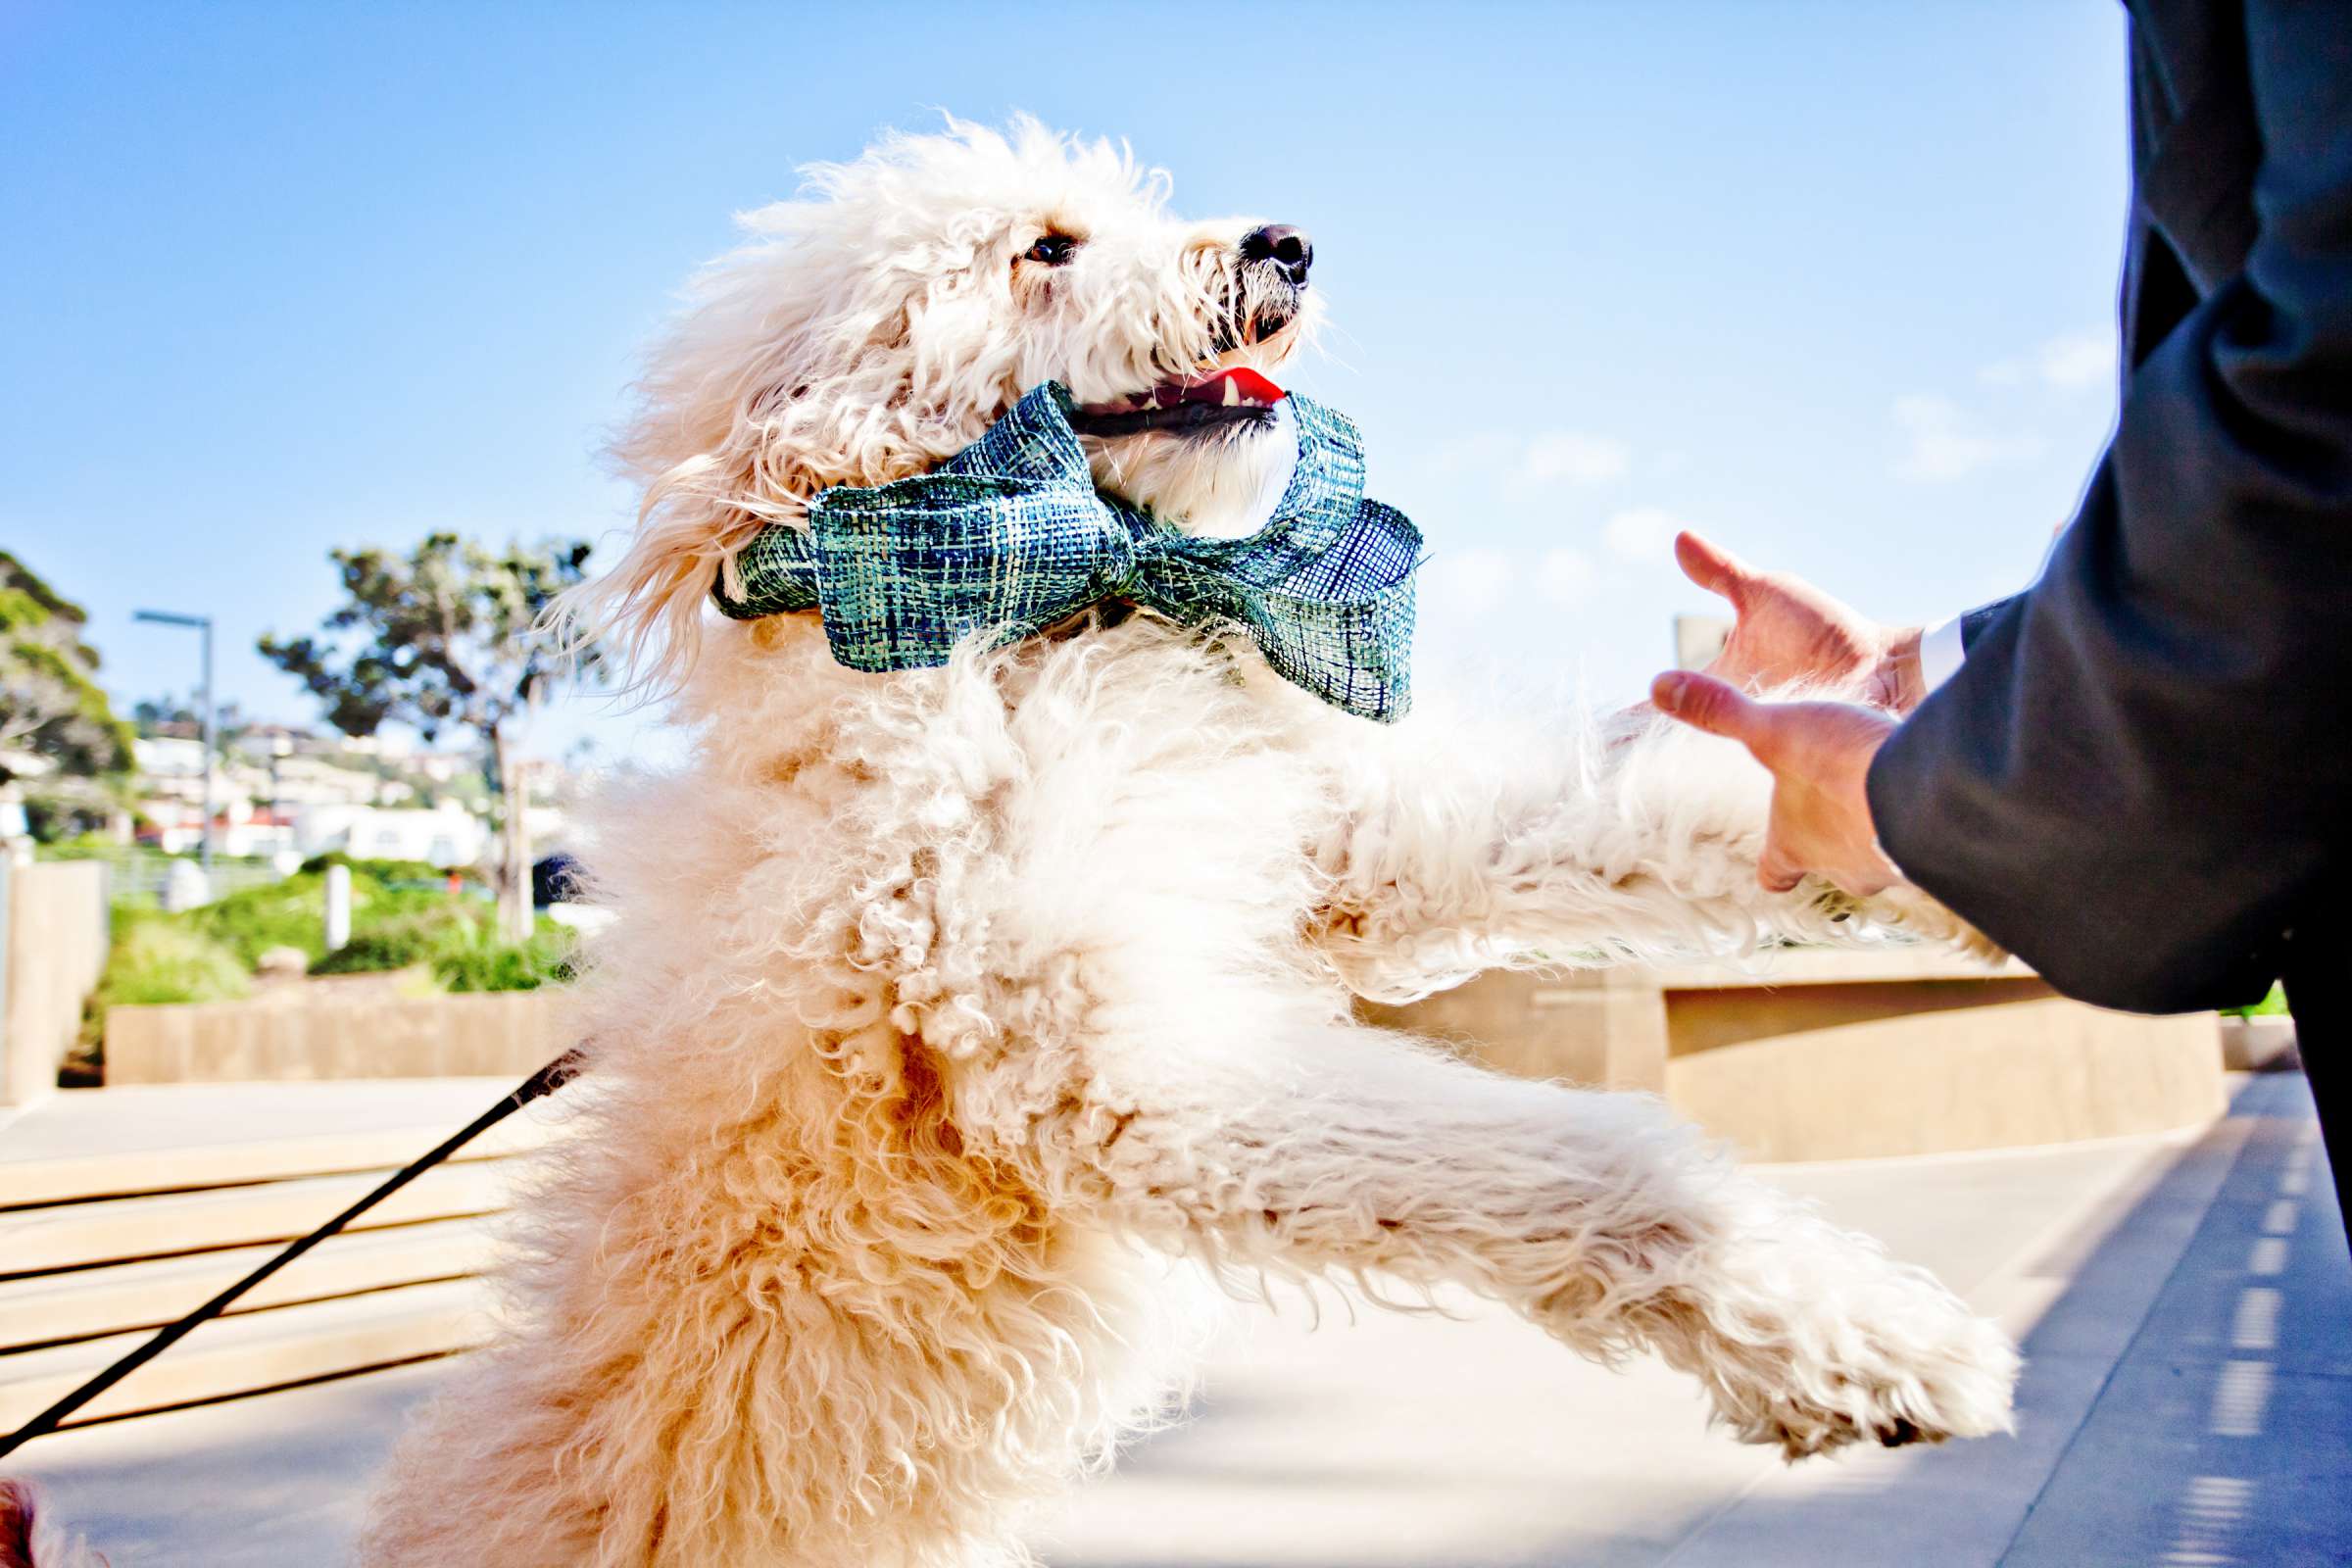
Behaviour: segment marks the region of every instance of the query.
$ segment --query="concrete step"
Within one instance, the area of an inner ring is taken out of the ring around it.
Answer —
[[[495,1326],[487,1288],[476,1280],[425,1284],[255,1312],[210,1322],[79,1411],[71,1424],[231,1396],[446,1353],[483,1343]],[[0,1431],[20,1425],[142,1341],[142,1334],[128,1333],[0,1357]]]
[[[349,1135],[323,1135],[153,1151],[120,1156],[102,1154],[0,1162],[0,1209],[72,1201],[79,1199],[221,1187],[306,1176],[399,1168],[433,1147],[456,1130],[455,1126],[403,1128]],[[536,1146],[546,1135],[542,1126],[512,1117],[448,1157],[450,1162],[488,1160]]]
[[[462,1120],[445,1125],[427,1124],[331,1134],[256,1139],[109,1153],[76,1153],[28,1158],[0,1158],[0,1209],[73,1201],[81,1199],[220,1187],[295,1177],[398,1168],[434,1147],[464,1124]],[[539,1146],[553,1130],[547,1122],[514,1115],[449,1156],[450,1162],[489,1160]]]
[[[0,1282],[0,1355],[17,1347],[79,1339],[164,1325],[202,1303],[278,1251],[281,1244],[270,1243],[170,1258],[142,1260]],[[456,1218],[335,1236],[262,1284],[229,1308],[231,1314],[403,1285],[470,1276],[487,1268],[495,1253],[493,1222],[478,1218]]]
[[[305,1178],[200,1192],[65,1204],[0,1213],[0,1277],[292,1239],[308,1233],[381,1182],[382,1173],[372,1171],[350,1175]],[[353,1230],[373,1230],[410,1221],[486,1214],[505,1206],[512,1162],[478,1161],[432,1168],[356,1221]]]

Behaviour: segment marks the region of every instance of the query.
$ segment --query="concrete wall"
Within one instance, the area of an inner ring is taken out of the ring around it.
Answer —
[[[2219,1114],[2225,1100],[2220,1026],[2213,1014],[2153,1018],[2105,1011],[2063,999],[2021,964],[1986,968],[1934,956],[1894,953],[1784,955],[1763,977],[1722,967],[1609,971],[1561,977],[1493,974],[1404,1008],[1365,1008],[1376,1021],[1460,1043],[1488,1064],[1525,1075],[1653,1092],[1753,1159],[1797,1160],[1907,1154],[2050,1143],[2192,1126]]]
[[[2219,1022],[2210,1014],[2159,1020],[2105,1011],[2064,1000],[2019,964],[1990,971],[1956,959],[1896,954],[1788,954],[1763,978],[1727,969],[1619,970],[1556,977],[1495,973],[1405,1008],[1365,1007],[1374,1020],[1457,1042],[1491,1065],[1522,1075],[1654,1092],[1753,1158],[1794,1160],[1935,1152],[2111,1136],[2196,1125],[2221,1112],[2224,1083]],[[107,1083],[528,1074],[568,1044],[574,1033],[562,991],[335,1000],[314,982],[295,996],[224,1003],[109,1009],[106,1044]]]
[[[1937,981],[1669,993],[1667,1003],[1674,1048],[1666,1066],[1666,1095],[1677,1107],[1760,1160],[1826,1159],[2035,1145],[2194,1126],[2222,1113],[2225,1100],[2219,1022],[2213,1014],[2158,1018],[2111,1012],[2069,1001],[2035,980]]]
[[[1655,975],[1642,969],[1611,969],[1551,976],[1493,972],[1400,1008],[1363,1003],[1358,1009],[1372,1021],[1465,1046],[1483,1064],[1523,1077],[1561,1079],[1575,1084],[1664,1093],[1670,1047],[1670,1021]]]
[[[22,1105],[54,1092],[59,1065],[78,1034],[85,1001],[104,969],[109,946],[106,867],[96,862],[42,862],[14,864],[0,858],[0,945],[5,970],[0,976],[0,1105]]]
[[[119,1005],[107,1009],[104,1077],[108,1086],[229,1080],[404,1078],[460,1075],[526,1076],[569,1044],[564,993],[549,988],[526,992],[370,998],[348,1002],[307,997],[164,1005]]]

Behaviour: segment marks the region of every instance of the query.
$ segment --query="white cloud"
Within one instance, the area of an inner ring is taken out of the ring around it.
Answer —
[[[2036,381],[2053,390],[2069,392],[2104,385],[2115,377],[2117,365],[2115,340],[2111,329],[2100,328],[2058,335],[2041,343],[2028,354],[1987,365],[1979,371],[1979,380],[1987,386],[2014,387]]]
[[[1603,525],[1603,538],[1609,550],[1623,561],[1644,564],[1660,563],[1670,558],[1673,537],[1687,525],[1673,514],[1657,507],[1628,509],[1613,515]]]
[[[2005,435],[1987,431],[1949,399],[1926,393],[1896,398],[1891,415],[1904,436],[1904,448],[1895,467],[1902,476],[1929,482],[1951,482],[1981,470],[2028,459],[2040,450],[2040,442],[2034,437]]]
[[[2113,333],[2103,330],[2063,335],[2046,342],[2037,353],[2036,368],[2043,381],[2054,388],[2070,390],[2105,384],[2117,373],[2117,356]]]
[[[1479,615],[1500,607],[1509,591],[1515,574],[1514,564],[1506,553],[1487,547],[1435,553],[1417,577],[1416,598],[1424,611],[1434,615]]]
[[[1557,481],[1583,485],[1596,484],[1625,476],[1631,466],[1631,454],[1624,443],[1610,438],[1572,431],[1559,430],[1540,433],[1530,439],[1519,465],[1519,475],[1526,483],[1537,484]]]
[[[1545,602],[1555,606],[1570,607],[1581,605],[1591,597],[1595,586],[1596,570],[1592,560],[1582,551],[1566,547],[1556,547],[1546,552],[1537,564],[1535,574],[1536,593]]]

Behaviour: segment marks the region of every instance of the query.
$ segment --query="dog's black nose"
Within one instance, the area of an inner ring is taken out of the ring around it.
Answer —
[[[1313,251],[1310,240],[1304,231],[1293,225],[1273,224],[1258,227],[1246,234],[1240,242],[1239,251],[1245,263],[1270,261],[1287,280],[1296,286],[1304,286],[1313,258]]]

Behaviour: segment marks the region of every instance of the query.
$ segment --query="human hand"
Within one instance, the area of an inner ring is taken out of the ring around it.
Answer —
[[[1791,574],[1761,572],[1695,533],[1685,530],[1674,541],[1678,563],[1691,582],[1730,601],[1738,619],[1725,649],[1702,672],[1749,692],[1803,683],[1841,699],[1907,714],[1925,696],[1919,662],[1920,627],[1887,627],[1864,617],[1839,601]]]
[[[1842,702],[1763,703],[1749,699],[1728,682],[1701,673],[1672,672],[1657,677],[1651,695],[1660,711],[1697,728],[1741,742],[1774,775],[1775,784],[1765,849],[1758,864],[1758,880],[1769,892],[1791,892],[1806,874],[1817,875],[1857,899],[1877,895],[1901,877],[1879,845],[1867,798],[1867,773],[1878,750],[1898,723],[1879,710]]]

